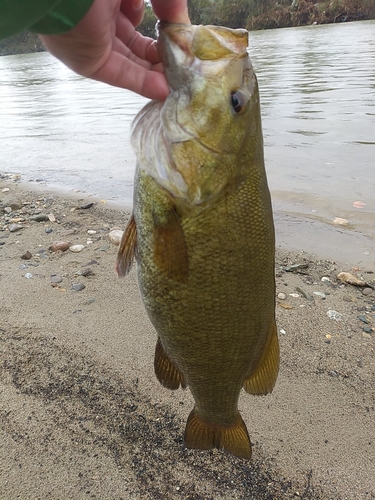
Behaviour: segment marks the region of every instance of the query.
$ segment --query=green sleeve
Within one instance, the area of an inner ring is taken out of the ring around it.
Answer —
[[[94,0],[0,0],[0,39],[6,38],[23,30],[27,30],[42,34],[57,34],[69,31],[82,19],[92,4]]]

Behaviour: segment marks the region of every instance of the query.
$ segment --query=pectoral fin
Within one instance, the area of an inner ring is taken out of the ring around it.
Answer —
[[[245,380],[243,384],[243,387],[246,392],[255,395],[265,395],[271,392],[275,384],[277,378],[279,367],[279,345],[277,335],[276,323],[272,323],[271,330],[269,337],[269,341],[264,350],[263,354],[257,367],[250,377]]]
[[[167,354],[161,342],[160,338],[158,338],[155,351],[154,364],[154,368],[156,376],[161,384],[168,389],[175,390],[181,386],[184,390],[187,385],[183,374],[179,371],[175,365],[171,360]]]
[[[117,256],[116,266],[116,270],[119,277],[124,277],[127,275],[131,268],[134,260],[137,242],[137,229],[133,213],[129,220],[123,235],[122,238]]]
[[[181,226],[176,210],[173,207],[161,214],[154,212],[154,238],[153,242],[154,256],[154,260],[157,265],[168,277],[182,282],[187,280],[188,272],[188,255],[184,232]]]
[[[197,413],[194,408],[188,418],[184,438],[185,444],[188,448],[201,449],[205,450],[214,448],[221,449],[238,457],[250,459],[252,453],[250,439],[244,421],[238,412],[237,420],[231,425],[220,425],[204,421]]]

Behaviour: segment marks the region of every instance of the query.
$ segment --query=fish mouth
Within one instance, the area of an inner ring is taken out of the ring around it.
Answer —
[[[233,30],[217,26],[208,26],[177,23],[171,23],[164,21],[159,21],[157,25],[158,37],[158,49],[164,66],[166,78],[172,90],[176,90],[191,80],[191,73],[196,72],[204,75],[207,62],[211,74],[213,64],[217,65],[217,73],[230,57],[246,55],[248,40],[248,31],[239,29]]]

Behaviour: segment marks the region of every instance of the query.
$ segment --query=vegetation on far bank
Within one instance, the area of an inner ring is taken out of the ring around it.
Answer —
[[[245,28],[249,30],[268,29],[286,27],[344,22],[359,20],[375,19],[375,0],[229,0],[188,0],[189,12],[193,24],[210,24],[227,26],[233,28]],[[0,40],[0,55],[4,55],[43,51],[44,48],[37,35],[26,31],[4,40]],[[142,23],[138,29],[144,35],[155,37],[155,27],[156,19],[150,6],[146,3],[145,15]]]

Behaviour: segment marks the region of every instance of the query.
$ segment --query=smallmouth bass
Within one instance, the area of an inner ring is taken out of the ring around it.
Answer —
[[[160,22],[158,43],[171,93],[165,102],[152,101],[141,110],[133,123],[132,144],[137,156],[133,212],[123,236],[118,255],[117,268],[120,277],[127,274],[136,257],[139,286],[145,307],[158,335],[154,363],[156,376],[163,386],[172,389],[189,387],[196,403],[188,418],[185,433],[185,445],[190,448],[206,449],[219,448],[239,457],[251,458],[251,445],[246,426],[238,410],[238,399],[242,387],[250,394],[263,395],[272,391],[278,374],[279,350],[275,320],[274,231],[271,205],[264,164],[258,85],[247,51],[248,31],[214,26],[196,26]]]

